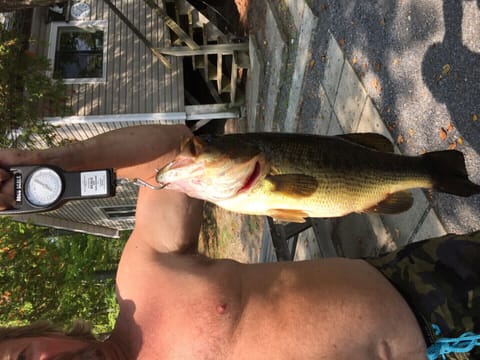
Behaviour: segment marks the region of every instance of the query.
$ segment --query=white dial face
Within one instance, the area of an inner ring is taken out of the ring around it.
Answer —
[[[54,170],[47,168],[41,168],[31,174],[28,178],[25,185],[25,195],[29,202],[37,206],[48,206],[55,202],[61,194],[62,190],[62,181],[59,175]]]
[[[74,4],[71,6],[71,16],[75,19],[83,19],[89,16],[90,14],[90,6],[86,3],[83,2],[79,2]]]

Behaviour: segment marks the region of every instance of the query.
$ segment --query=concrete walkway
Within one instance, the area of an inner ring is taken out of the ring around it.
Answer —
[[[345,39],[339,36],[343,24],[337,24],[325,14],[329,11],[329,2],[314,2],[313,10],[304,0],[256,0],[264,3],[265,14],[263,18],[265,31],[252,33],[250,39],[251,68],[247,85],[247,114],[249,131],[282,131],[332,135],[354,132],[374,132],[383,134],[397,144],[396,151],[400,153],[416,154],[411,149],[440,150],[452,145],[444,143],[442,148],[431,148],[425,138],[413,136],[420,128],[405,124],[410,131],[406,133],[399,133],[402,123],[385,122],[377,109],[384,99],[364,84],[368,81],[375,83],[367,74],[360,73],[362,79],[357,75],[363,67],[358,67],[358,59],[345,51]],[[315,220],[314,227],[302,233],[299,239],[296,256],[297,260],[337,255],[351,257],[371,256],[419,240],[442,235],[448,232],[466,232],[479,229],[479,201],[454,197],[456,214],[444,210],[451,202],[452,196],[435,195],[433,200],[425,191],[413,190],[415,204],[409,211],[399,215],[387,216],[362,215],[354,214],[341,218]],[[467,154],[467,165],[474,181],[480,182],[480,160],[474,148],[463,139],[456,143],[461,151]],[[275,261],[270,245],[269,232],[264,231],[262,261]],[[459,213],[464,215],[464,222],[451,218]],[[430,129],[432,138],[438,134],[437,129]],[[422,133],[428,132],[428,124],[423,124]],[[415,82],[423,79],[414,78],[411,87],[416,88]],[[425,103],[429,111],[434,111],[431,104]],[[342,2],[347,8],[355,2]],[[381,71],[382,65],[376,64],[376,70]],[[388,91],[393,93],[396,89],[393,85]],[[384,17],[380,18],[379,23],[381,28]],[[397,72],[403,72],[399,63]],[[409,45],[406,38],[405,46]],[[362,51],[360,46],[356,51]]]

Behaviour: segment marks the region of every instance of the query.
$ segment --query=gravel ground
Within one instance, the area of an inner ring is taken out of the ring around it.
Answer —
[[[320,28],[316,35],[313,56],[319,59],[326,53],[324,30],[329,29],[342,47],[347,59],[354,67],[403,153],[417,155],[427,151],[455,148],[465,154],[468,172],[472,181],[480,184],[480,31],[480,1],[438,0],[389,0],[377,1],[327,0],[323,1],[312,1],[312,8],[319,17]],[[480,229],[480,195],[474,196],[467,199],[434,192],[431,202],[448,231],[460,233]],[[311,86],[315,87],[322,75],[322,61],[318,61],[319,66],[307,76],[306,92]]]

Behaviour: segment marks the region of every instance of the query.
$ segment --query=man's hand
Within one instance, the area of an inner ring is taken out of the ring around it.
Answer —
[[[22,165],[33,165],[37,156],[35,156],[35,151],[12,149],[0,149],[0,211],[12,208],[14,204],[14,186],[12,174],[7,170],[13,166]]]

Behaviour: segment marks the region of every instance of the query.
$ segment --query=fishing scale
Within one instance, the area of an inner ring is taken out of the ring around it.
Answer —
[[[41,212],[52,210],[57,208],[62,205],[67,201],[72,200],[100,198],[110,197],[115,195],[116,180],[113,169],[108,169],[68,172],[56,167],[39,165],[33,166],[15,166],[8,169],[12,174],[14,186],[14,203],[13,208],[1,211],[0,214],[15,214]]]

